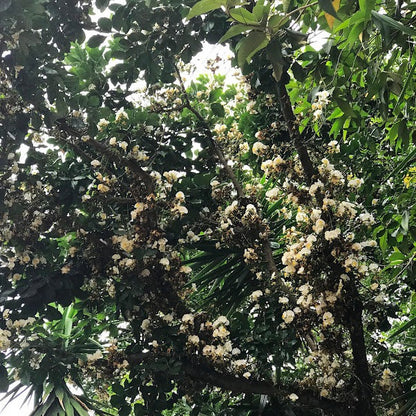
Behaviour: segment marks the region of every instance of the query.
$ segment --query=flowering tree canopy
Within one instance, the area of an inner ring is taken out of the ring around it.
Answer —
[[[414,2],[358,0],[279,1],[255,0],[128,0],[119,3],[107,0],[0,0],[0,388],[11,401],[24,391],[35,400],[32,416],[85,415],[288,415],[366,416],[415,414],[416,336],[415,254],[416,226],[415,70],[416,8]],[[228,44],[231,57],[211,57],[204,75],[196,75],[191,59],[202,49],[203,42]],[[226,59],[231,60],[233,75],[222,73]],[[315,37],[326,38],[321,48],[311,46]]]

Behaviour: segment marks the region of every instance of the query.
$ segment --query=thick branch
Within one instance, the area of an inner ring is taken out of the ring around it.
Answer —
[[[372,402],[373,393],[372,390],[372,379],[369,371],[369,367],[366,353],[366,349],[362,319],[363,306],[359,296],[359,294],[353,282],[351,291],[353,296],[353,301],[349,303],[348,314],[348,328],[349,330],[353,355],[355,375],[358,379],[357,391],[358,395],[358,404],[356,407],[355,416],[375,416],[376,414]]]
[[[281,79],[277,84],[277,95],[279,102],[289,133],[290,137],[297,152],[308,183],[310,184],[315,173],[315,169],[310,158],[304,139],[299,132],[296,120],[285,84]]]
[[[309,390],[302,390],[295,386],[278,386],[266,381],[248,380],[228,374],[221,373],[214,369],[205,366],[193,364],[185,360],[182,364],[183,374],[203,384],[217,387],[235,394],[260,394],[285,399],[292,393],[298,394],[297,404],[304,409],[322,409],[327,415],[340,416],[351,416],[351,409],[344,403],[326,399],[318,396],[313,392]],[[130,354],[127,358],[130,365],[133,366],[152,358],[151,353]]]
[[[351,299],[346,302],[346,309],[344,317],[344,323],[349,332],[354,364],[354,373],[356,378],[358,401],[355,410],[354,416],[375,416],[376,414],[372,402],[373,397],[372,386],[373,382],[370,374],[367,356],[367,350],[364,336],[363,319],[362,314],[363,310],[363,306],[354,280],[351,279],[346,287],[348,299]],[[332,267],[334,274],[339,276],[345,272],[343,268],[339,263],[333,262]]]

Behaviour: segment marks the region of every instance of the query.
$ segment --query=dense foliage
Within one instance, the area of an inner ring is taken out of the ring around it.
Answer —
[[[416,6],[413,2],[360,0],[278,1],[202,0],[129,0],[119,3],[107,0],[0,0],[0,313],[0,389],[12,400],[24,391],[36,401],[32,416],[107,414],[114,415],[413,415],[416,408],[416,327],[415,262],[416,218],[415,75]],[[229,44],[234,74],[222,74],[225,57],[211,57],[204,75],[195,75],[191,60],[202,48],[204,42]],[[318,51],[308,42],[316,36],[328,38]]]

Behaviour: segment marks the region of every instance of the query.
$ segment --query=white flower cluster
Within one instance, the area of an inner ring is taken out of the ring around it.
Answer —
[[[318,92],[316,95],[316,99],[314,103],[312,103],[313,119],[315,121],[319,120],[323,115],[323,111],[329,102],[329,95],[330,95],[328,91],[323,90],[323,91]]]

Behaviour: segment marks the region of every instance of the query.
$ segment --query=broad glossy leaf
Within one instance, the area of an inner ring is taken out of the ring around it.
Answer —
[[[197,2],[191,9],[187,17],[189,19],[207,13],[211,11],[219,8],[224,5],[225,5],[225,2],[221,0],[202,0],[198,2]]]
[[[225,115],[225,111],[223,105],[219,103],[212,103],[211,105],[211,109],[214,115],[215,115],[219,117],[224,117]]]
[[[239,66],[242,67],[247,62],[249,62],[253,55],[260,50],[266,47],[269,41],[265,33],[261,31],[253,31],[239,43],[237,53]]]
[[[231,38],[247,31],[250,30],[250,27],[241,24],[237,24],[230,27],[230,28],[219,41],[219,43],[221,43]]]
[[[100,35],[94,35],[88,40],[87,45],[92,48],[95,48],[99,46],[103,43],[106,38],[106,36]]]
[[[231,17],[240,23],[247,25],[258,25],[260,21],[257,19],[255,15],[244,8],[238,8],[236,9],[232,9],[230,12]]]

